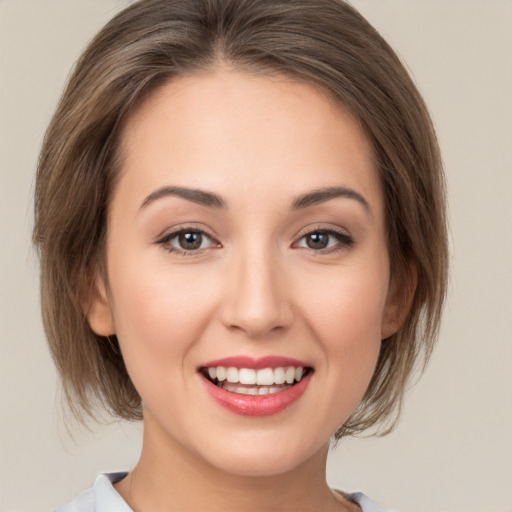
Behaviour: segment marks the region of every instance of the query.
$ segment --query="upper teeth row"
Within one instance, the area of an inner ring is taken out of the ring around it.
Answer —
[[[284,367],[259,369],[228,367],[219,366],[217,367],[210,367],[207,369],[209,375],[212,380],[216,379],[221,382],[226,380],[231,383],[236,383],[252,385],[263,385],[268,386],[276,384],[291,384],[295,381],[299,382],[303,375],[304,367]]]

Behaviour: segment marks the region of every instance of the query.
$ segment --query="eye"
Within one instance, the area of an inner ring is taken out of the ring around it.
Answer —
[[[351,236],[344,233],[333,230],[327,230],[323,229],[313,231],[306,234],[301,237],[295,246],[309,249],[315,251],[319,251],[328,252],[338,250],[352,246],[354,242]]]
[[[170,252],[185,253],[198,252],[202,250],[220,245],[214,242],[211,237],[201,230],[187,228],[183,228],[168,234],[157,242]]]

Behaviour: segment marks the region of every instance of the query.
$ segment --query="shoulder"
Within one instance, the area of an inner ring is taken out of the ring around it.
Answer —
[[[79,494],[73,501],[56,509],[52,512],[132,512],[132,510],[115,490],[112,483],[117,482],[126,476],[126,473],[112,473],[108,474],[99,474],[93,486]]]
[[[367,496],[361,492],[358,492],[349,494],[341,493],[349,499],[360,506],[362,512],[387,512],[383,510],[374,502]]]
[[[53,512],[133,512],[132,510],[113,487],[114,483],[119,481],[126,476],[126,473],[112,473],[108,474],[100,474],[92,487],[80,493],[73,501],[54,510]],[[360,492],[350,494],[340,493],[360,506],[363,512],[386,512],[381,509],[369,498],[364,494]]]

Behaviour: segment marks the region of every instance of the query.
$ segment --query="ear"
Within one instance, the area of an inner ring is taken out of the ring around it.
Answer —
[[[105,280],[99,276],[96,270],[91,277],[87,281],[80,295],[81,306],[84,313],[93,332],[101,336],[109,336],[115,334],[115,330],[113,318],[108,296]]]
[[[418,274],[416,265],[412,262],[407,265],[404,273],[400,276],[395,274],[391,278],[382,321],[381,332],[381,339],[383,340],[395,334],[402,326],[406,320],[411,308],[417,287],[418,279]]]

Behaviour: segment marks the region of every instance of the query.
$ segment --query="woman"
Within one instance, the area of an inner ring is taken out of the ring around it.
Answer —
[[[370,429],[389,431],[399,411],[405,385],[415,365],[428,358],[437,333],[445,288],[447,252],[442,168],[434,132],[421,97],[393,51],[353,8],[341,1],[198,0],[190,1],[142,0],[125,9],[101,31],[79,60],[47,133],[38,168],[34,238],[40,252],[43,315],[47,337],[71,407],[80,418],[106,408],[114,417],[144,421],[144,443],[139,463],[127,474],[101,475],[93,487],[59,510],[299,510],[379,510],[365,495],[331,491],[324,480],[329,442]]]

